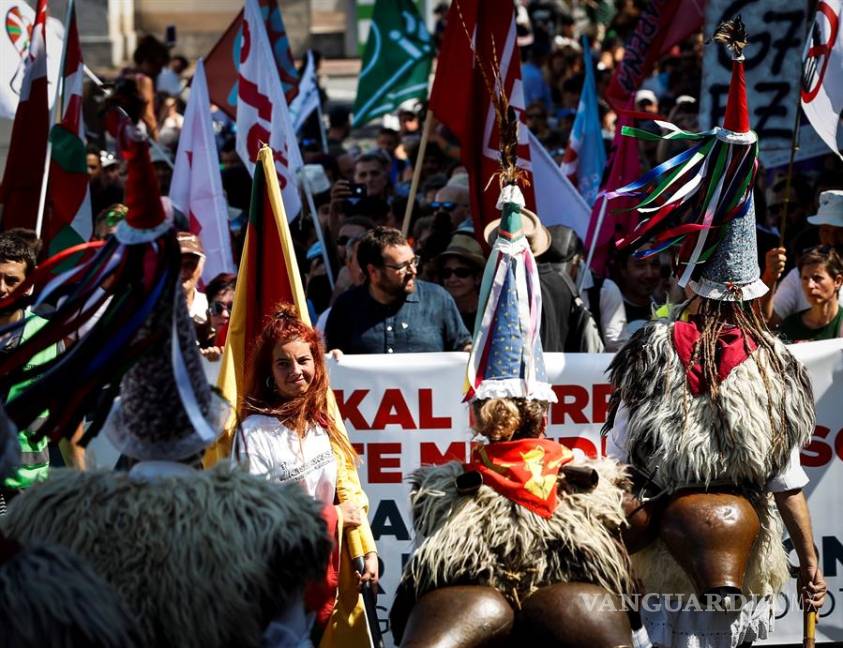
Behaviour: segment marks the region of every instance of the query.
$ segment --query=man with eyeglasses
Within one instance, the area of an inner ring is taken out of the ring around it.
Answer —
[[[394,228],[378,227],[364,235],[358,244],[357,259],[365,278],[365,283],[349,290],[338,297],[329,315],[325,331],[328,350],[351,354],[374,353],[399,353],[461,351],[470,349],[471,337],[463,322],[453,298],[440,286],[417,279],[418,259],[402,234]]]
[[[434,200],[429,206],[436,211],[445,211],[450,214],[452,226],[455,230],[466,222],[471,223],[469,184],[468,186],[468,174],[460,174],[450,178],[445,186],[436,193]]]

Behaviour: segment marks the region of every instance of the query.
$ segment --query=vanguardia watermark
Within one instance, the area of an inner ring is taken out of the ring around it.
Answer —
[[[590,597],[583,601],[590,612],[657,612],[661,611],[674,612],[685,612],[692,611],[701,612],[736,613],[748,605],[754,605],[765,600],[770,606],[777,606],[777,597],[754,595],[746,595],[739,592],[734,593],[676,594],[647,593],[643,594],[624,594],[619,597],[609,594]],[[797,606],[797,597],[793,597],[793,603]]]

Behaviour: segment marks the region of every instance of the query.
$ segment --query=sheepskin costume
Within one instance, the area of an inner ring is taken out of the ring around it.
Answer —
[[[770,494],[765,492],[766,483],[786,467],[792,448],[806,444],[814,429],[814,399],[806,371],[779,340],[770,338],[786,369],[781,374],[773,370],[769,352],[760,345],[730,373],[719,385],[720,408],[713,402],[706,391],[696,396],[690,394],[685,368],[673,342],[674,321],[658,320],[639,330],[616,356],[609,368],[614,391],[607,428],[611,426],[621,402],[628,410],[626,446],[630,462],[668,494],[690,486],[701,487],[729,485],[743,488],[761,518],[761,531],[752,551],[745,581],[745,593],[764,595],[780,591],[788,577],[787,560],[782,543],[782,523]],[[693,584],[659,539],[654,544],[632,556],[636,576],[642,579],[648,591],[667,593],[694,593]],[[779,430],[770,428],[770,411],[775,421],[779,412],[784,416]]]
[[[600,481],[592,491],[560,493],[557,506],[551,518],[546,519],[483,484],[474,495],[459,495],[455,479],[464,472],[464,465],[457,462],[419,468],[411,477],[412,488],[411,499],[417,548],[405,569],[403,578],[419,597],[428,591],[442,586],[462,584],[483,584],[495,587],[517,608],[524,599],[540,587],[563,582],[591,582],[617,594],[631,592],[628,557],[618,537],[625,520],[622,505],[622,487],[625,477],[622,467],[611,460],[589,460],[583,464],[598,471]]]
[[[89,648],[132,648],[141,645],[136,619],[129,614],[114,590],[83,561],[64,547],[34,543],[30,546],[24,546],[0,533],[0,648],[84,647]],[[14,472],[19,462],[19,451],[16,430],[0,406],[0,479]]]
[[[39,484],[12,503],[3,524],[9,534],[26,543],[50,542],[64,545],[86,559],[101,578],[106,579],[140,620],[143,646],[173,646],[205,648],[216,646],[260,646],[263,629],[290,603],[300,598],[305,582],[321,578],[332,545],[317,504],[297,486],[280,487],[257,477],[220,467],[208,472],[191,471],[188,475],[142,480],[126,474],[56,470],[48,481]]]

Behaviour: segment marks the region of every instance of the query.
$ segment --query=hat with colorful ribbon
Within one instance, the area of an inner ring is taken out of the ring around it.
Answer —
[[[119,144],[121,156],[127,161],[126,218],[119,223],[114,235],[105,240],[71,247],[41,264],[15,292],[0,302],[0,308],[32,306],[49,321],[10,352],[0,356],[0,390],[13,385],[25,385],[5,406],[10,420],[20,429],[25,429],[48,412],[38,434],[56,440],[72,436],[85,416],[91,420],[82,443],[96,435],[108,418],[112,437],[121,452],[138,459],[178,460],[194,455],[220,435],[229,405],[209,388],[196,346],[195,334],[180,285],[181,257],[178,239],[161,201],[157,178],[151,163],[147,140],[120,110],[107,118],[108,128]],[[33,365],[29,359],[68,337],[77,339],[51,362]],[[80,257],[74,266],[53,277],[55,268],[70,257]],[[26,324],[26,319],[0,329],[0,336]],[[58,304],[54,310],[44,310],[48,304]]]
[[[622,134],[649,141],[665,140],[688,142],[689,148],[657,166],[635,181],[606,195],[608,200],[622,196],[640,200],[634,208],[643,218],[630,234],[617,241],[618,248],[632,247],[637,258],[652,256],[670,248],[677,248],[677,268],[680,286],[689,286],[698,295],[716,300],[735,301],[754,299],[766,293],[768,288],[761,280],[757,257],[756,226],[752,191],[758,164],[758,137],[750,128],[742,52],[747,43],[745,28],[739,16],[718,26],[713,40],[725,44],[732,54],[732,72],[723,126],[700,133],[684,131],[672,124],[658,120],[654,122],[666,132],[661,135],[630,127],[623,127]]]

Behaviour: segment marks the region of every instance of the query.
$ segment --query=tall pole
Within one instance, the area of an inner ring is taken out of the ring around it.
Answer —
[[[585,266],[579,270],[577,280],[577,286],[578,290],[582,290],[583,283],[586,275],[586,271],[590,269],[593,258],[604,219],[608,201],[604,193],[597,197],[602,201],[595,228],[592,235],[592,239],[587,256]]]
[[[326,272],[331,290],[333,291],[335,284],[330,263],[328,251],[324,235],[316,208],[309,180],[306,173],[302,171],[301,177],[308,207],[312,217],[315,231],[319,242],[322,248],[322,256],[325,266]]]
[[[420,179],[421,171],[432,124],[432,110],[428,107],[423,127],[422,134],[416,159],[413,171],[413,175],[401,230],[403,235],[406,237],[408,233],[417,191]]]

